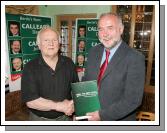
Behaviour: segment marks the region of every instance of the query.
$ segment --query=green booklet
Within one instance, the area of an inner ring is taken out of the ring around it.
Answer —
[[[76,120],[87,118],[89,117],[84,115],[89,112],[93,112],[96,111],[100,109],[100,104],[98,96],[98,94],[97,81],[95,80],[91,81],[87,81],[83,82],[71,83],[72,91],[72,95],[74,103],[75,112],[76,118]]]

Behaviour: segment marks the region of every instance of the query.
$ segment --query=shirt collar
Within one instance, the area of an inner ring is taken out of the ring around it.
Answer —
[[[109,62],[111,60],[114,54],[121,44],[122,42],[122,40],[120,40],[115,46],[110,49],[110,54],[108,60]],[[106,53],[105,52],[106,48],[104,48],[102,57],[101,64],[102,65],[106,58]]]
[[[44,60],[41,54],[40,53],[39,60],[39,64],[44,66],[48,66],[48,65]],[[64,59],[63,56],[59,55],[58,54],[58,59],[57,66],[58,66],[64,63]]]

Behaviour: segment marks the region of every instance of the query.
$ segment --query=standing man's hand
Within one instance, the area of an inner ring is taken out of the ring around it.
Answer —
[[[95,112],[88,113],[85,115],[90,116],[92,117],[88,118],[88,121],[100,121],[100,118],[99,111],[95,111]]]
[[[68,101],[70,100],[65,100],[63,101],[65,106],[64,111],[65,114],[69,116],[71,116],[73,114],[74,110],[74,105],[73,100]]]
[[[73,100],[69,100],[65,99],[64,101],[60,102],[57,103],[57,111],[63,112],[67,115],[69,116],[73,114],[74,110],[74,105]]]

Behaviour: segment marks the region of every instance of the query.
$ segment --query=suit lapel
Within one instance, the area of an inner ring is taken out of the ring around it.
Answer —
[[[120,60],[122,60],[125,56],[127,52],[127,46],[125,45],[128,45],[122,42],[121,44],[115,53],[110,61],[106,70],[102,78],[102,80],[110,73],[117,64],[118,62],[119,64]]]
[[[102,44],[101,45],[100,43],[99,48],[96,54],[95,58],[96,62],[95,67],[96,65],[95,70],[97,72],[99,72],[95,74],[98,74],[96,76],[97,78],[100,70],[100,66],[102,58],[104,48]]]

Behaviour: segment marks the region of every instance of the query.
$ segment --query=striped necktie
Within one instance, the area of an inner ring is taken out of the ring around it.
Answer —
[[[108,60],[110,53],[110,51],[109,50],[105,50],[106,54],[106,58],[104,62],[100,68],[100,71],[98,77],[98,89],[100,86],[100,82],[103,76],[108,65]]]

